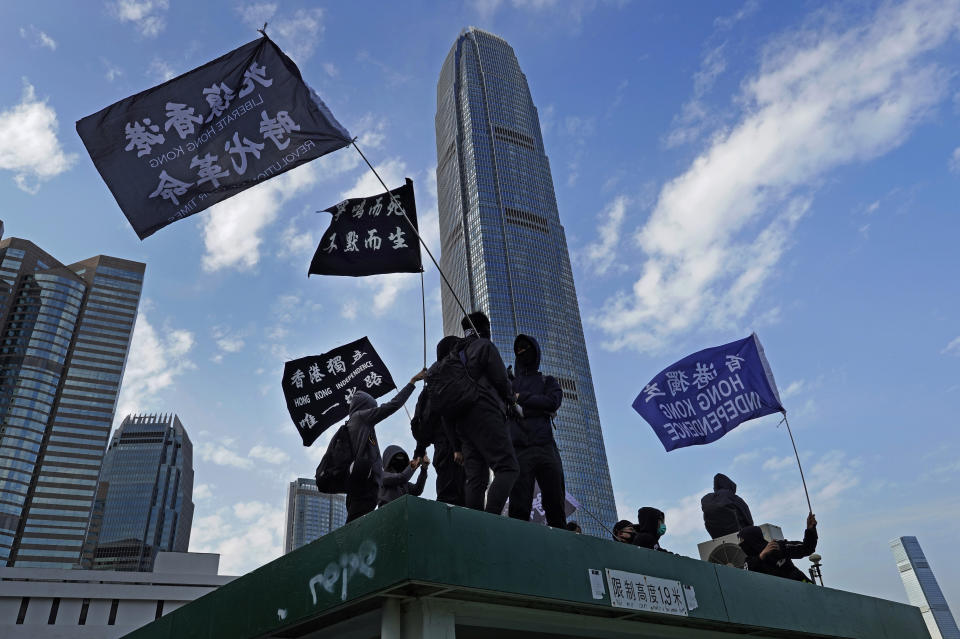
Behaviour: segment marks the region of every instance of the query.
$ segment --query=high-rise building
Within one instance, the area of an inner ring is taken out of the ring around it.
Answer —
[[[8,566],[66,568],[78,563],[128,352],[141,293],[145,264],[101,255],[67,266],[25,239],[9,238],[0,241],[0,563]]]
[[[299,478],[289,484],[287,499],[284,553],[288,553],[321,537],[345,524],[347,515],[344,495],[321,493],[317,490],[315,479]]]
[[[519,333],[531,334],[540,342],[543,352],[541,370],[557,378],[564,392],[563,404],[555,422],[568,491],[608,528],[617,520],[616,510],[564,229],[560,221],[549,162],[544,149],[538,113],[512,47],[501,38],[473,27],[462,31],[443,64],[438,82],[436,123],[438,200],[442,251],[441,266],[467,310],[484,310],[491,319],[493,340],[508,363],[513,361],[513,338]],[[459,334],[462,312],[446,285],[442,290],[444,334]],[[600,536],[609,535],[592,517],[575,517],[585,532]]]
[[[960,631],[933,573],[916,537],[904,536],[891,541],[890,545],[910,604],[919,607],[932,639],[960,639]]]
[[[93,514],[84,547],[83,565],[94,569],[151,572],[157,552],[188,552],[194,506],[192,499],[193,479],[192,444],[179,418],[173,414],[138,414],[127,416],[114,433],[104,458]]]

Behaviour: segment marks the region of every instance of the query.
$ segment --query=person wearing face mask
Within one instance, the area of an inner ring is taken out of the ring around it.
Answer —
[[[638,522],[634,525],[635,533],[633,539],[633,543],[638,546],[659,551],[669,552],[660,546],[659,539],[666,533],[665,516],[663,512],[653,507],[643,507],[638,510]]]
[[[633,545],[636,532],[633,523],[627,520],[620,520],[613,526],[612,536],[614,541]]]
[[[563,392],[556,379],[539,371],[541,352],[536,338],[521,334],[514,341],[515,371],[512,387],[516,400],[523,413],[510,419],[511,435],[520,470],[510,495],[509,517],[526,521],[530,518],[535,483],[540,486],[545,517],[549,526],[559,528],[565,527],[564,503],[565,499],[563,466],[553,433],[552,418],[560,407],[563,397]]]

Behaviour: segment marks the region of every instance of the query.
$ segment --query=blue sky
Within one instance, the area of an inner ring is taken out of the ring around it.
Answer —
[[[305,450],[286,413],[279,382],[284,362],[368,335],[398,380],[412,374],[421,363],[419,281],[414,274],[355,279],[305,278],[308,261],[328,219],[315,213],[349,195],[372,194],[378,187],[353,150],[340,150],[139,241],[95,170],[72,126],[76,120],[250,41],[262,21],[393,186],[413,177],[428,243],[437,251],[434,118],[437,74],[460,29],[470,24],[493,31],[514,46],[538,108],[574,269],[615,493],[621,517],[633,518],[638,506],[655,505],[667,512],[666,547],[691,557],[704,537],[698,502],[718,470],[734,477],[758,520],[777,523],[793,538],[801,536],[806,508],[788,436],[774,416],[748,423],[713,445],[666,452],[629,404],[648,378],[690,352],[759,332],[784,397],[819,517],[825,581],[834,587],[905,600],[887,541],[899,535],[917,535],[954,610],[960,609],[960,556],[954,551],[960,513],[960,450],[954,406],[960,399],[960,330],[956,256],[960,175],[960,81],[957,77],[960,1],[708,3],[493,0],[458,3],[188,3],[171,0],[71,3],[3,2],[0,83],[0,195],[7,235],[31,239],[66,263],[103,253],[148,263],[141,309],[118,410],[178,412],[194,441],[196,474],[193,550],[221,552],[223,573],[243,573],[281,553],[286,481],[312,474],[327,438]],[[429,341],[440,339],[439,277],[431,267],[426,275]],[[382,426],[381,441],[412,444],[402,414]]]

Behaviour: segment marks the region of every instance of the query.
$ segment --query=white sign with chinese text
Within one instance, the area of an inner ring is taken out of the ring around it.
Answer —
[[[683,588],[679,581],[609,569],[606,572],[608,589],[612,606],[642,611],[687,616],[688,612],[683,592]]]

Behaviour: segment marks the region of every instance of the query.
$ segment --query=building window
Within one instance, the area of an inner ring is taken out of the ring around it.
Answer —
[[[108,621],[108,625],[115,625],[119,601],[118,599],[113,599],[111,605]]]
[[[89,608],[90,604],[90,599],[83,599],[80,611],[78,625],[85,625],[87,618]]]
[[[163,615],[163,611],[164,601],[158,599],[155,614],[155,619],[159,619]]]
[[[48,625],[55,625],[57,616],[60,603],[60,598],[54,598],[52,602],[51,607],[50,613],[48,619]]]
[[[30,599],[29,597],[24,597],[21,599],[21,603],[16,621],[16,624],[23,624],[27,611]]]

